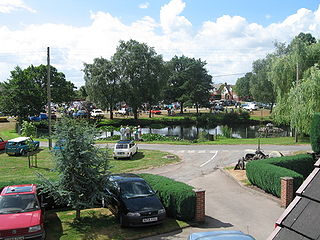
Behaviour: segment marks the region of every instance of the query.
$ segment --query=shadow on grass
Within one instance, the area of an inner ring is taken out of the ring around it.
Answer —
[[[134,156],[133,154],[133,159],[128,158],[130,157],[126,158],[119,158],[115,160],[126,161],[131,161],[140,160],[144,158],[145,156],[143,152],[137,152]]]
[[[58,216],[56,212],[50,211],[51,212],[46,212],[45,217],[45,226],[46,236],[46,240],[53,240],[60,239],[60,238],[63,234],[63,230],[61,221]]]

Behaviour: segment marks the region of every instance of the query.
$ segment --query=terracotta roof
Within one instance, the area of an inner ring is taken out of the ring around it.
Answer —
[[[320,158],[315,164],[315,168],[312,172],[296,192],[296,197],[287,208],[282,215],[277,221],[276,223],[278,227],[271,234],[268,239],[281,240],[309,239],[316,240],[320,240],[320,171]]]

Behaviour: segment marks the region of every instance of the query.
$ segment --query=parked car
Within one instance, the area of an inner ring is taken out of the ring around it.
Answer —
[[[84,110],[79,110],[73,113],[73,117],[78,118],[84,118],[88,115],[86,111]]]
[[[91,112],[91,116],[95,118],[103,118],[104,116],[104,114],[102,110],[100,109],[93,109]]]
[[[28,152],[37,150],[38,149],[39,149],[40,142],[39,141],[35,141],[30,137],[20,137],[16,138],[9,140],[8,141],[5,148],[5,152],[9,155],[24,155]]]
[[[45,239],[44,220],[44,213],[43,209],[44,205],[40,198],[37,194],[37,186],[33,184],[27,184],[25,185],[16,185],[4,187],[0,195],[0,240],[11,240],[34,239]]]
[[[0,151],[5,149],[5,147],[8,141],[3,140],[0,136]]]
[[[144,179],[134,174],[126,173],[110,175],[108,183],[105,189],[106,192],[109,197],[103,200],[103,207],[108,207],[113,214],[118,218],[122,227],[127,226],[142,226],[159,224],[165,220],[166,216],[166,212],[160,200],[154,191]]]
[[[48,115],[45,113],[40,113],[39,116],[30,116],[29,119],[31,121],[35,121],[48,120]]]
[[[256,239],[251,236],[243,233],[244,232],[238,231],[212,231],[208,232],[201,232],[193,233],[189,235],[188,240],[231,240],[254,240]]]
[[[153,114],[160,115],[162,113],[161,110],[157,109],[152,109],[151,112]]]
[[[242,108],[245,109],[249,111],[254,110],[258,110],[258,108],[257,104],[253,103],[246,103],[242,105]]]
[[[138,150],[137,144],[132,140],[120,140],[115,144],[113,152],[113,156],[115,159],[122,158],[128,158],[132,159],[134,154],[136,154]]]
[[[128,112],[126,108],[122,108],[120,109],[115,113],[118,114],[123,115],[127,115]]]

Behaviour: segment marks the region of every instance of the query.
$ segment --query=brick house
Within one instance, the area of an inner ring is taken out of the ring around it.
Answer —
[[[233,85],[225,83],[221,83],[219,84],[214,84],[212,85],[211,98],[213,100],[232,100],[239,101],[240,99],[236,92],[235,91],[235,85]]]

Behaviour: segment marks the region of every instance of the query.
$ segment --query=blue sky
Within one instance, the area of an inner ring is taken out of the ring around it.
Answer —
[[[311,0],[277,0],[262,1],[244,0],[151,0],[147,1],[133,0],[80,0],[76,1],[60,0],[0,0],[0,57],[0,81],[5,81],[10,76],[10,72],[16,66],[26,67],[30,65],[45,64],[45,51],[47,46],[51,46],[52,58],[51,63],[78,87],[84,84],[82,70],[84,62],[89,63],[96,57],[110,58],[114,52],[119,40],[135,39],[155,48],[158,53],[163,55],[164,59],[168,60],[175,55],[183,55],[199,58],[206,61],[209,73],[214,76],[214,83],[224,82],[235,83],[236,79],[243,73],[251,70],[252,61],[263,57],[273,49],[273,41],[289,42],[293,37],[301,32],[309,32],[319,39],[320,27],[320,18],[319,1]]]

